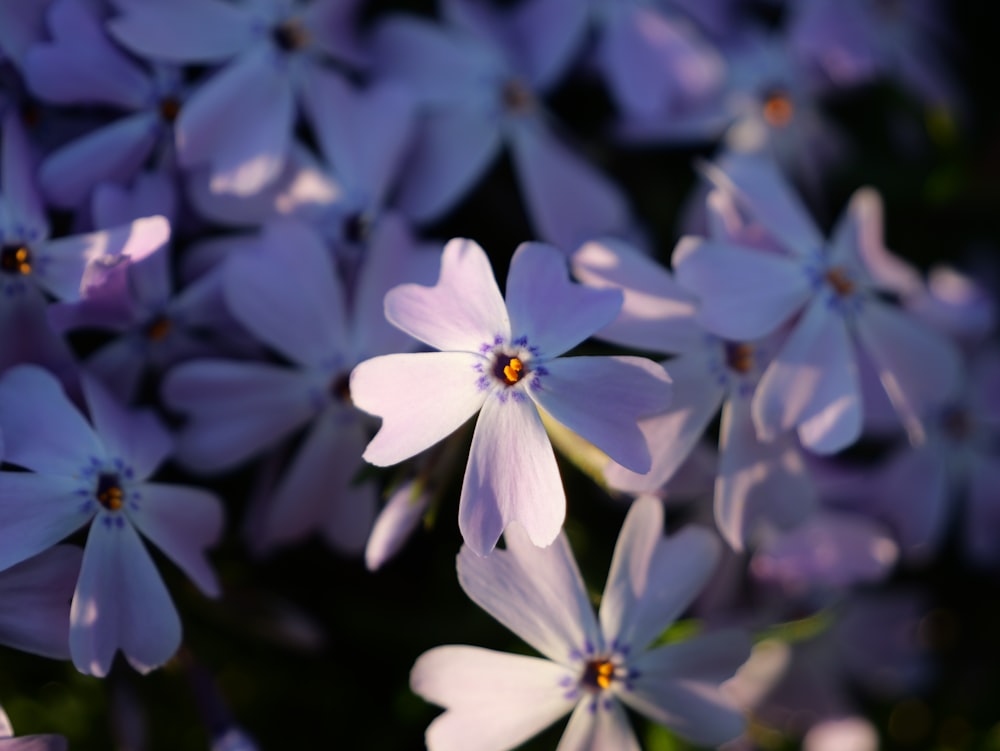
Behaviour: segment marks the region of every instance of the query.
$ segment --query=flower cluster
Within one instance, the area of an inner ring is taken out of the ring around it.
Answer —
[[[997,147],[1000,116],[953,54],[953,32],[990,37],[942,0],[7,0],[0,11],[0,645],[0,749],[399,748],[424,742],[430,750],[776,748],[799,741],[810,751],[875,751],[881,734],[909,747],[973,748],[990,734],[1000,675],[975,673],[993,659],[997,608],[980,618],[982,592],[997,593],[1000,552],[1000,369],[995,310],[998,266],[970,242],[1000,248]],[[935,649],[968,659],[948,675],[935,672]],[[964,681],[977,687],[936,711],[933,702]],[[468,598],[539,654],[532,655],[468,604]],[[986,230],[960,234],[957,207]],[[603,594],[586,588],[611,559]]]

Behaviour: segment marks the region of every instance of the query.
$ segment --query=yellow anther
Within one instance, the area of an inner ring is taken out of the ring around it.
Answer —
[[[21,246],[8,246],[3,248],[2,253],[0,253],[0,267],[3,271],[25,275],[30,274],[32,270],[31,261],[31,252],[27,247]]]
[[[510,359],[509,363],[503,368],[503,372],[506,379],[509,384],[514,384],[518,382],[522,375],[523,369],[524,368],[523,363],[516,357]]]
[[[122,507],[123,503],[123,494],[121,489],[117,487],[112,487],[98,495],[98,500],[102,505],[110,510],[116,511]]]
[[[592,689],[605,690],[609,688],[615,676],[616,666],[611,660],[605,658],[591,660],[586,663],[581,681],[583,685]]]

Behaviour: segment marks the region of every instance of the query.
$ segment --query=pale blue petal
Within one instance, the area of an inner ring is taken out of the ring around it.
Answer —
[[[464,541],[477,555],[487,555],[493,550],[502,532],[513,521],[518,521],[532,542],[539,546],[549,546],[556,539],[565,518],[565,495],[552,447],[534,403],[516,391],[511,395],[501,392],[491,394],[485,401],[474,432],[459,503],[459,525]]]
[[[73,476],[94,457],[103,461],[104,453],[103,447],[90,425],[70,401],[58,380],[46,370],[34,365],[21,365],[9,370],[0,377],[0,429],[4,434],[6,449],[5,460],[34,471],[67,477]]]
[[[168,406],[187,416],[187,422],[177,436],[177,460],[194,471],[209,472],[231,468],[281,441],[312,418],[320,407],[312,392],[315,383],[308,375],[283,367],[261,363],[218,360],[197,360],[178,365],[167,374],[162,385],[161,393]]]
[[[807,304],[812,293],[811,283],[800,261],[770,252],[711,240],[690,239],[679,243],[673,255],[673,268],[678,283],[699,298],[698,320],[705,328],[721,337],[737,341],[750,341],[766,335],[788,320]]]
[[[616,184],[555,137],[541,119],[524,117],[513,121],[510,133],[510,146],[518,180],[530,218],[538,236],[569,253],[583,242],[599,235],[623,232],[630,225],[630,210],[625,196]]]
[[[565,535],[558,535],[547,548],[537,547],[528,537],[522,525],[511,525],[505,534],[506,549],[498,549],[482,557],[465,545],[460,553],[457,564],[459,583],[470,598],[494,618],[546,657],[564,665],[572,665],[585,655],[603,649],[600,632],[580,574]]]
[[[179,617],[168,592],[150,556],[134,529],[121,515],[101,513],[92,525],[84,553],[82,569],[71,607],[70,648],[74,665],[80,672],[101,677],[107,675],[116,651],[120,649],[135,669],[145,673],[163,664],[178,650],[181,640],[181,628]]]
[[[662,366],[650,360],[636,357],[572,357],[547,361],[544,366],[547,372],[530,381],[528,393],[554,419],[604,452],[613,460],[634,472],[645,473],[651,469],[652,459],[645,437],[638,424],[639,419],[664,412],[669,407],[672,391],[670,378]]]
[[[248,47],[254,39],[253,16],[237,5],[219,0],[178,0],[143,2],[128,1],[118,3],[123,13],[107,22],[109,31],[119,42],[144,57],[180,63],[211,63],[230,58]]]
[[[382,418],[382,425],[364,452],[363,459],[378,466],[387,466],[401,462],[432,446],[459,428],[480,409],[489,393],[478,386],[479,370],[485,361],[481,355],[463,352],[436,352],[387,355],[366,360],[355,367],[349,380],[352,403],[361,410]]]
[[[208,596],[215,597],[220,593],[219,583],[210,562],[205,555],[206,549],[217,543],[223,530],[224,514],[221,502],[214,494],[200,488],[165,484],[142,483],[134,486],[140,497],[136,504],[128,506],[128,518],[143,535],[184,571],[199,589]]]
[[[434,287],[406,284],[393,288],[385,297],[385,316],[391,323],[412,336],[437,349],[480,353],[484,345],[492,346],[498,336],[509,343],[511,331],[507,310],[494,277],[489,258],[475,241],[456,238],[447,243],[442,256],[440,277]]]
[[[554,247],[543,243],[528,242],[520,245],[511,259],[506,288],[506,300],[512,335],[516,337],[526,337],[530,347],[536,347],[544,357],[555,357],[571,349],[614,320],[621,307],[622,292],[610,289],[597,289],[574,283],[569,278],[566,256]]]
[[[413,692],[431,702],[444,706],[448,710],[432,722],[426,733],[427,747],[440,751],[505,751],[530,738],[570,711],[574,701],[564,698],[566,691],[558,682],[567,674],[562,666],[539,658],[503,653],[469,646],[446,646],[433,649],[420,656],[411,672],[410,684]]]
[[[603,751],[608,748],[617,751],[642,751],[640,747],[624,710],[618,702],[608,698],[585,698],[579,703],[572,714],[556,751]]]

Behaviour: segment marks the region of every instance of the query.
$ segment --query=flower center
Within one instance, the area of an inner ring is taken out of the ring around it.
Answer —
[[[0,251],[0,270],[6,273],[26,275],[30,274],[32,270],[31,259],[31,252],[26,246],[20,245],[4,245]]]
[[[953,407],[946,410],[943,416],[942,420],[945,431],[950,438],[956,442],[961,442],[968,439],[973,432],[973,422],[969,413],[965,410],[958,407]]]
[[[834,290],[840,297],[846,297],[852,294],[855,289],[855,283],[843,269],[838,267],[834,267],[827,270],[823,278]]]
[[[362,212],[354,212],[345,218],[343,225],[343,236],[346,241],[354,245],[358,245],[367,241],[370,235],[372,224],[371,217]]]
[[[726,363],[729,368],[734,371],[741,374],[746,374],[752,370],[754,363],[753,355],[754,351],[752,346],[746,343],[726,342],[725,347]]]
[[[117,473],[104,472],[99,474],[96,488],[95,495],[99,503],[105,508],[112,511],[117,511],[122,507],[124,500],[124,493]]]
[[[771,126],[777,128],[785,128],[790,124],[794,116],[794,105],[785,91],[781,90],[772,90],[765,95],[762,110],[765,121]]]
[[[144,331],[146,337],[150,340],[155,342],[162,341],[169,333],[172,329],[173,325],[170,319],[163,315],[159,315],[147,324]]]
[[[310,37],[307,30],[298,19],[289,19],[273,29],[272,38],[275,44],[281,49],[286,52],[291,52],[305,48],[310,43]]]
[[[609,658],[597,658],[586,661],[580,680],[581,684],[590,691],[602,691],[608,689],[615,678],[617,667]]]
[[[181,106],[180,102],[176,97],[168,96],[160,100],[158,109],[161,119],[168,124],[174,123],[179,114]]]
[[[523,114],[529,111],[533,108],[535,101],[534,94],[522,80],[513,77],[505,82],[502,89],[502,99],[504,107],[509,113],[516,114]]]
[[[337,375],[331,381],[329,387],[329,394],[338,401],[348,405],[352,404],[350,389],[349,372],[345,372]]]
[[[509,386],[518,383],[527,373],[524,363],[518,358],[504,355],[500,355],[497,359],[494,368],[494,373],[497,378]]]

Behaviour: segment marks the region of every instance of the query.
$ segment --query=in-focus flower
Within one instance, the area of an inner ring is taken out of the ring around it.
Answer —
[[[714,569],[721,548],[716,538],[704,528],[690,527],[669,538],[662,537],[663,511],[660,501],[644,497],[633,504],[619,536],[597,619],[564,534],[545,550],[533,546],[520,525],[511,525],[505,534],[506,549],[481,558],[465,547],[458,557],[459,582],[471,599],[536,649],[544,658],[508,654],[471,646],[450,645],[433,649],[419,657],[411,673],[411,688],[422,697],[447,709],[429,725],[426,736],[430,751],[502,751],[516,747],[564,715],[573,712],[559,748],[636,751],[640,748],[624,712],[623,704],[696,743],[714,746],[735,738],[743,728],[743,716],[719,688],[749,656],[750,643],[743,631],[719,630],[687,641],[649,648],[651,642],[687,609]]]
[[[8,442],[6,460],[31,472],[0,472],[0,570],[31,558],[89,523],[87,541],[70,613],[70,654],[80,672],[104,676],[119,648],[136,669],[146,673],[172,657],[181,641],[180,619],[139,531],[172,560],[210,597],[218,593],[217,579],[203,552],[218,539],[223,521],[222,506],[211,493],[197,488],[151,483],[146,480],[173,449],[170,435],[151,412],[127,413],[97,382],[85,377],[81,379],[92,423],[88,423],[51,374],[37,366],[23,365],[8,370],[0,380],[0,425]]]
[[[522,243],[511,260],[504,302],[484,250],[471,240],[453,239],[444,249],[439,281],[433,288],[407,284],[391,290],[384,301],[388,321],[441,352],[385,355],[359,364],[351,374],[351,396],[356,406],[384,420],[363,455],[368,462],[385,467],[402,461],[437,443],[479,412],[459,505],[459,527],[468,546],[481,555],[491,551],[508,523],[517,519],[535,545],[550,545],[561,529],[565,513],[565,496],[554,454],[539,414],[541,410],[633,471],[648,472],[652,460],[637,419],[666,410],[671,394],[669,377],[660,365],[638,357],[558,357],[614,319],[623,301],[619,291],[590,289],[570,282],[564,255],[554,247],[538,243]]]

